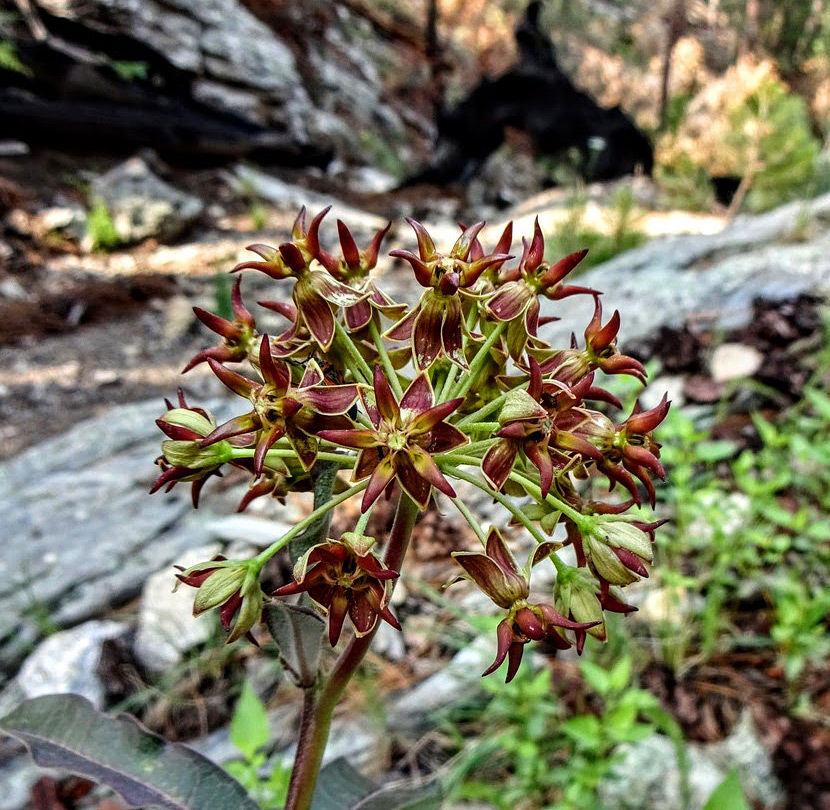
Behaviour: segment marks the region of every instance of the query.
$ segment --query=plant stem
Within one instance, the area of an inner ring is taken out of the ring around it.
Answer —
[[[339,453],[335,453],[320,451],[316,455],[317,460],[333,462],[345,467],[352,467],[356,459],[356,456]],[[272,448],[267,451],[266,458],[267,463],[268,458],[297,458],[297,453],[291,448]],[[256,450],[252,448],[234,448],[232,452],[231,458],[235,459],[248,458],[252,458]]]
[[[510,511],[513,515],[528,531],[538,543],[547,542],[548,538],[544,537],[530,519],[526,517],[519,507],[514,504],[506,497],[499,492],[494,490],[478,478],[461,470],[448,464],[449,468],[448,472],[453,476],[465,481],[477,487],[489,495]]]
[[[463,379],[461,383],[452,393],[454,397],[464,397],[469,391],[478,378],[479,374],[488,358],[490,350],[507,327],[507,322],[500,322],[494,329],[479,349],[477,353],[470,364],[469,372]]]
[[[311,805],[331,725],[334,710],[347,685],[368,650],[378,625],[364,637],[353,637],[337,661],[323,684],[306,691],[303,708],[300,735],[289,787],[285,810],[309,810]],[[405,555],[418,514],[418,507],[407,495],[401,494],[384,561],[387,567],[399,571]]]
[[[400,402],[403,392],[399,379],[383,341],[373,315],[369,323],[370,333],[374,342],[391,388]]]
[[[476,422],[501,407],[510,393],[508,390],[478,410],[466,416],[457,423],[456,426],[462,428],[468,424]],[[510,390],[516,390],[526,388],[529,383],[524,383]]]
[[[336,338],[348,356],[349,363],[346,364],[349,369],[355,378],[355,382],[359,382],[358,377],[363,377],[364,382],[371,384],[373,377],[372,371],[367,363],[354,344],[351,338],[340,323],[335,320],[335,328]]]
[[[309,526],[313,524],[317,519],[325,515],[338,505],[364,490],[368,485],[368,479],[353,486],[341,494],[334,497],[329,501],[313,511],[306,517],[297,523],[292,529],[254,558],[261,566],[276,553]]]
[[[479,540],[486,546],[487,536],[481,525],[460,498],[451,498],[452,502],[476,534]]]

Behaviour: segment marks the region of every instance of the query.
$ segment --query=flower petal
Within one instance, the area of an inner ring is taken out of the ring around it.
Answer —
[[[321,438],[336,444],[346,447],[363,449],[375,447],[379,446],[379,440],[373,431],[364,429],[340,430],[325,429],[318,431],[317,435]]]
[[[391,458],[387,456],[381,460],[372,473],[368,486],[364,493],[361,505],[361,511],[364,512],[372,505],[383,492],[386,487],[395,477],[395,469]]]
[[[500,439],[489,448],[482,461],[482,471],[485,477],[495,490],[500,490],[503,486],[514,466],[518,452],[516,444],[508,440]]]
[[[214,373],[226,387],[235,393],[245,398],[250,398],[254,389],[260,387],[257,383],[227,368],[210,357],[207,362]]]
[[[428,452],[432,454],[445,452],[468,443],[470,439],[459,428],[444,422],[438,422],[431,430],[428,435],[429,441],[425,448]]]
[[[334,337],[335,329],[334,317],[330,306],[324,299],[305,279],[296,283],[293,291],[294,299],[300,314],[310,333],[326,352],[330,347]]]
[[[487,303],[486,308],[493,317],[500,321],[511,321],[523,313],[534,297],[534,291],[522,280],[505,283]]]
[[[486,555],[479,552],[453,552],[452,557],[464,570],[470,579],[496,604],[504,608],[509,608],[517,599],[522,597],[516,595],[517,591],[513,588],[502,570],[495,561]],[[527,591],[526,584],[523,590]]]
[[[463,402],[465,398],[461,397],[441,403],[422,412],[414,421],[412,427],[412,433],[425,432],[433,428],[456,410]]]
[[[415,322],[420,312],[420,302],[415,307],[389,329],[384,336],[391,340],[398,341],[408,340],[411,338]]]
[[[345,385],[317,386],[301,389],[293,393],[294,398],[318,413],[325,415],[338,415],[347,412],[358,398],[358,386],[351,384],[343,384]]]
[[[444,305],[427,291],[422,300],[420,312],[415,322],[412,335],[412,342],[413,352],[417,367],[422,370],[428,368],[442,352],[442,343],[441,332],[444,315]]]
[[[482,677],[486,676],[498,669],[506,657],[513,642],[513,632],[511,624],[505,619],[497,626],[497,652],[496,657],[492,664],[482,673]]]
[[[331,304],[340,307],[352,306],[367,297],[367,293],[362,293],[343,283],[336,280],[326,270],[315,270],[308,274],[308,282],[318,294]]]
[[[457,295],[450,299],[445,308],[443,324],[441,328],[441,338],[445,354],[452,361],[466,369],[468,365],[462,351],[463,339],[462,333],[463,317],[462,305]]]
[[[486,542],[486,552],[489,557],[494,560],[506,575],[521,576],[521,571],[512,552],[506,544],[500,532],[497,528],[493,527],[489,531]]]
[[[375,365],[373,375],[373,385],[375,397],[375,403],[379,414],[382,419],[390,423],[395,424],[400,420],[400,411],[398,403],[385,376],[384,371],[380,365]]]
[[[400,402],[400,408],[413,411],[419,414],[429,409],[433,406],[434,398],[433,390],[427,374],[421,371],[415,378],[406,390],[403,395]]]
[[[416,446],[411,448],[409,458],[417,473],[444,494],[452,498],[456,497],[455,491],[430,455],[422,449]]]
[[[400,485],[420,508],[423,512],[428,506],[432,488],[430,482],[423,477],[417,470],[408,454],[404,452],[394,453],[393,460],[395,474]]]

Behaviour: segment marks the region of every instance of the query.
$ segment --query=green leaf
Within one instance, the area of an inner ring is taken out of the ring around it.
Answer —
[[[712,792],[702,810],[752,810],[745,797],[736,771],[732,769],[722,783]]]
[[[323,636],[325,629],[325,622],[316,612],[306,607],[276,601],[266,605],[263,610],[263,619],[278,647],[281,662],[297,686],[304,689],[313,686],[318,677]]]
[[[387,786],[379,789],[357,771],[344,759],[340,758],[329,764],[321,771],[310,810],[440,810],[443,796],[440,784],[436,781],[420,784],[400,784]]]
[[[592,715],[584,715],[572,718],[566,721],[562,725],[562,730],[571,737],[578,742],[589,748],[597,748],[601,743],[601,733],[600,724],[598,718]]]
[[[593,662],[585,660],[580,663],[580,668],[583,676],[592,689],[601,695],[605,695],[610,691],[611,687],[609,676],[607,672],[601,667]]]
[[[249,684],[245,681],[230,726],[230,739],[233,745],[242,753],[246,760],[252,760],[257,751],[269,741],[269,724],[267,712],[265,706],[255,693]]]
[[[96,710],[88,700],[76,695],[48,695],[26,701],[0,721],[0,730],[21,740],[28,746],[36,763],[44,767],[61,768],[107,785],[120,794],[130,807],[156,806],[170,810],[216,810],[221,807],[239,810],[259,810],[239,783],[200,754],[180,744],[169,743],[146,729],[130,716],[110,717]]]
[[[621,691],[630,683],[632,664],[630,656],[623,656],[614,666],[608,674],[608,682],[610,691]]]
[[[736,443],[724,440],[699,442],[695,447],[695,453],[698,459],[703,462],[714,463],[734,456],[737,451],[738,447]]]

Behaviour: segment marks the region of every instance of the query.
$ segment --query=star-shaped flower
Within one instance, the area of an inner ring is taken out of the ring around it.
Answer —
[[[329,441],[361,450],[354,469],[353,480],[358,481],[371,476],[363,498],[362,510],[366,511],[394,479],[423,511],[427,507],[433,486],[450,497],[455,497],[455,492],[431,456],[464,445],[468,440],[462,431],[444,421],[464,400],[459,398],[435,405],[433,392],[428,376],[421,372],[397,401],[380,366],[374,366],[374,404],[363,394],[364,402],[373,428],[321,430],[317,435]]]

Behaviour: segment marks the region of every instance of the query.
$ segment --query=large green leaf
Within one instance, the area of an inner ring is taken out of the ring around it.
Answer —
[[[312,804],[312,810],[440,810],[442,799],[442,790],[440,784],[434,781],[423,784],[398,784],[378,789],[374,784],[359,773],[343,759],[338,759],[328,765],[321,771]]]
[[[47,695],[26,701],[0,721],[0,730],[20,739],[28,746],[36,763],[45,767],[61,768],[107,785],[120,794],[131,807],[155,806],[172,810],[214,810],[229,808],[236,810],[259,810],[238,782],[203,756],[182,745],[169,743],[146,729],[129,716],[110,717],[97,711],[88,700],[76,695]]]

